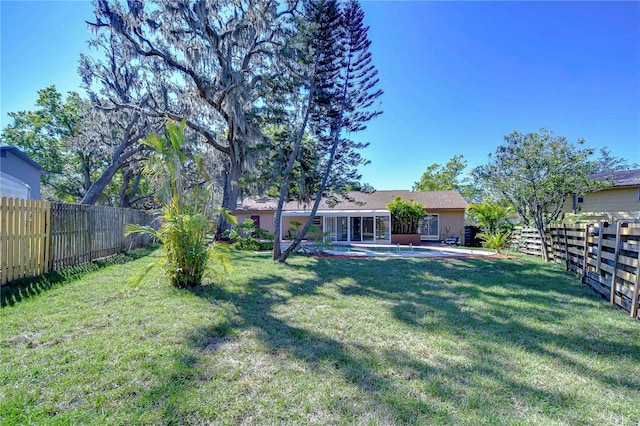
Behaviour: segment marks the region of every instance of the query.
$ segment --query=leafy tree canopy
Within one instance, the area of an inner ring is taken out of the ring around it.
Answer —
[[[477,180],[483,183],[489,192],[513,206],[519,216],[524,222],[536,226],[543,239],[543,256],[548,259],[544,242],[544,231],[548,225],[559,217],[565,200],[570,194],[579,193],[599,188],[605,185],[587,177],[593,169],[590,159],[594,149],[580,147],[584,142],[580,140],[575,144],[569,142],[566,137],[558,136],[543,127],[538,132],[522,133],[515,131],[504,137],[505,143],[499,146],[494,154],[490,155],[490,163],[474,169],[473,173]]]
[[[627,160],[623,158],[613,156],[607,147],[604,147],[599,150],[599,156],[592,163],[592,169],[591,173],[595,174],[615,172],[636,169],[640,168],[640,165],[636,163],[629,164]]]
[[[457,190],[461,187],[461,176],[468,163],[464,160],[462,155],[456,155],[444,165],[434,163],[427,167],[420,180],[414,183],[413,190],[418,191]]]
[[[13,112],[7,113],[14,121],[4,128],[1,137],[2,143],[19,147],[35,161],[51,173],[42,176],[44,190],[54,192],[48,198],[52,196],[62,200],[73,201],[82,195],[82,186],[71,169],[79,165],[79,157],[67,149],[66,142],[76,135],[78,126],[81,120],[80,110],[81,104],[80,96],[74,92],[70,92],[65,100],[53,84],[38,91],[38,97],[35,110]]]
[[[474,201],[479,198],[481,191],[474,187],[470,181],[469,177],[464,175],[465,168],[467,167],[467,162],[462,155],[455,155],[444,165],[434,163],[428,166],[419,181],[414,183],[412,191],[426,191],[455,190],[460,192],[463,197],[469,201]]]
[[[419,222],[426,216],[426,207],[421,203],[417,202],[412,199],[404,200],[400,197],[396,196],[393,201],[387,204],[387,209],[391,212],[392,218],[392,234],[414,234],[418,232]]]
[[[93,205],[97,202],[128,207],[142,198],[135,195],[144,190],[149,191],[135,163],[141,148],[137,142],[149,127],[144,120],[126,120],[126,112],[114,110],[108,111],[98,108],[75,92],[69,92],[66,100],[52,85],[38,91],[36,109],[28,111],[9,112],[13,122],[4,128],[0,140],[5,144],[17,146],[51,173],[42,176],[43,198],[66,202],[80,202]]]

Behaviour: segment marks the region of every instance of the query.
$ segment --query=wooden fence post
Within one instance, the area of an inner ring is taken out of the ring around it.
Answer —
[[[582,274],[583,279],[586,275],[587,268],[588,248],[589,231],[590,225],[586,223],[585,228],[584,243],[582,273]]]
[[[632,302],[630,311],[631,317],[636,318],[638,311],[638,306],[640,287],[640,246],[638,247],[637,262],[636,273],[634,291],[632,295]]]
[[[597,251],[598,249],[596,264],[596,272],[600,277],[600,273],[602,254],[601,256],[602,248],[602,243],[605,223],[601,221],[599,224],[598,243]]]
[[[616,284],[618,268],[618,258],[620,249],[621,237],[621,231],[622,223],[618,222],[616,225],[616,238],[614,256],[614,261],[611,284],[610,304],[615,304],[615,297],[617,290],[617,284]]]
[[[9,257],[13,255],[12,240],[13,228],[12,221],[11,204],[14,199],[3,197],[0,207],[2,211],[2,215],[0,233],[0,243],[2,247],[0,254],[0,258],[1,262],[0,266],[1,272],[1,278],[0,283],[4,284],[10,280],[11,271],[13,260]]]
[[[10,197],[7,204],[7,219],[9,228],[8,231],[8,266],[6,272],[5,270],[6,281],[12,281],[14,277],[15,266],[17,263],[17,254],[15,248],[15,232],[16,234],[15,225],[15,205],[16,199]]]
[[[568,247],[568,241],[567,228],[566,223],[563,223],[563,227],[564,245],[565,261],[565,265],[566,271],[570,271],[570,263]]]

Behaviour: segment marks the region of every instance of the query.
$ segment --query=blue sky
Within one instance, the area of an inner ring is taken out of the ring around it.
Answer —
[[[587,146],[599,148],[606,146],[617,156],[640,163],[640,2],[400,2],[364,1],[365,22],[371,26],[372,51],[385,95],[381,98],[383,113],[358,138],[372,143],[364,154],[372,163],[363,169],[363,179],[378,189],[409,189],[430,163],[446,163],[454,155],[463,154],[470,167],[486,163],[488,157],[510,131],[531,132],[544,126],[573,141],[584,137]],[[85,41],[91,36],[84,21],[92,19],[92,8],[89,2],[10,2],[0,2],[1,26],[1,120],[3,128],[9,121],[6,112],[34,108],[37,90],[53,83],[63,92],[81,89],[76,70],[79,53],[88,51]]]

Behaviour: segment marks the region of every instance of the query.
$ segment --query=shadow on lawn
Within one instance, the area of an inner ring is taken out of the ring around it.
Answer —
[[[18,279],[10,283],[0,286],[0,306],[12,306],[21,302],[37,296],[59,286],[63,285],[81,278],[87,274],[92,272],[96,272],[110,266],[118,264],[122,264],[148,256],[158,249],[158,245],[151,245],[151,246],[135,249],[128,252],[124,252],[105,258],[99,259],[80,265],[65,268],[59,271],[53,271],[33,277],[27,277]]]
[[[194,294],[211,302],[228,301],[235,307],[234,315],[221,323],[205,325],[192,333],[190,338],[194,347],[211,351],[225,341],[227,335],[245,329],[256,330],[258,339],[274,354],[282,352],[315,368],[332,364],[346,382],[356,385],[367,398],[369,407],[375,407],[398,423],[433,421],[444,423],[466,422],[465,418],[458,418],[456,408],[462,404],[471,412],[527,416],[525,406],[552,421],[557,411],[578,403],[575,395],[519,380],[514,370],[526,368],[495,350],[502,345],[513,346],[546,358],[552,363],[612,387],[623,387],[634,392],[640,388],[640,378],[630,376],[624,381],[595,370],[579,359],[581,355],[595,352],[615,363],[619,357],[640,358],[638,345],[615,342],[604,336],[589,336],[587,330],[551,332],[526,321],[560,324],[568,318],[568,310],[592,308],[597,301],[582,287],[569,285],[566,274],[539,270],[534,264],[513,261],[459,260],[347,260],[317,259],[304,265],[292,264],[285,269],[311,271],[314,277],[300,280],[282,276],[257,274],[238,292],[214,285],[202,286],[191,290]],[[346,298],[359,297],[375,298],[388,304],[393,317],[407,326],[428,332],[430,328],[446,331],[476,355],[463,364],[435,362],[400,349],[377,350],[368,344],[345,341],[289,324],[273,313],[299,295],[319,295],[324,286],[335,286],[334,280],[349,277],[349,284],[339,284],[338,292]],[[199,362],[197,355],[184,361],[171,379],[178,382],[153,391],[153,395],[161,397],[196,386],[198,381],[193,378]],[[500,394],[485,394],[480,378],[493,382]],[[390,377],[388,371],[402,371],[402,377]],[[375,359],[379,359],[387,368],[379,368]],[[501,401],[486,401],[499,395]],[[169,403],[165,408],[171,411],[175,408]],[[380,280],[380,274],[392,274]]]
[[[602,308],[605,302],[585,286],[579,285],[577,278],[560,270],[554,271],[537,267],[532,262],[472,260],[453,261],[457,267],[451,268],[452,263],[446,261],[424,262],[424,271],[433,282],[426,281],[424,273],[417,272],[411,261],[404,261],[400,268],[415,272],[404,277],[407,285],[400,287],[386,280],[373,283],[369,280],[356,280],[357,284],[341,289],[344,295],[358,293],[394,302],[392,309],[395,318],[414,327],[446,327],[461,335],[472,334],[479,336],[482,342],[504,342],[548,358],[550,363],[560,363],[568,369],[612,387],[624,387],[632,391],[640,390],[640,378],[628,374],[626,379],[619,379],[595,370],[587,363],[578,359],[588,353],[608,358],[612,364],[621,358],[635,359],[640,363],[640,347],[629,338],[629,343],[621,343],[599,333],[591,333],[592,324],[582,323],[580,329],[565,329],[564,333],[557,333],[559,327],[553,327],[553,333],[544,324],[561,325],[577,311]],[[442,317],[438,324],[425,324],[423,319],[431,313]],[[355,265],[354,271],[360,270],[367,265]]]

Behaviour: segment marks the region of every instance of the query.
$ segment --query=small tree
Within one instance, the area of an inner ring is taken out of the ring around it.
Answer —
[[[151,234],[163,244],[164,252],[164,265],[167,276],[173,286],[180,288],[196,286],[201,283],[209,261],[220,264],[226,269],[229,261],[226,250],[222,246],[215,243],[209,244],[208,237],[214,230],[210,219],[214,213],[210,206],[211,189],[198,186],[188,186],[182,171],[188,159],[183,150],[185,142],[184,131],[185,124],[184,119],[179,126],[169,120],[165,138],[153,133],[142,142],[154,152],[143,169],[146,176],[160,183],[156,201],[162,206],[162,213],[159,219],[160,224],[158,230],[137,225],[127,225],[127,234],[139,232]],[[205,179],[203,163],[198,157],[194,157],[192,167]],[[220,208],[219,212],[225,216],[225,220],[238,222],[232,216]]]
[[[482,232],[477,236],[482,242],[483,246],[495,250],[499,255],[500,249],[507,246],[510,242],[512,226],[509,221],[513,216],[513,209],[509,206],[505,206],[492,201],[485,201],[484,203],[478,204],[471,204],[467,206],[467,210],[481,228]]]
[[[604,187],[607,183],[599,183],[588,177],[592,169],[592,163],[589,159],[593,149],[580,149],[565,138],[556,136],[550,131],[544,128],[537,132],[525,134],[514,132],[504,137],[505,144],[498,147],[495,156],[490,156],[490,164],[474,169],[473,173],[477,180],[482,182],[488,191],[516,209],[518,216],[526,223],[534,225],[541,236],[543,258],[548,261],[545,231],[550,222],[556,220],[559,216],[567,196]],[[584,142],[579,140],[577,146]]]
[[[426,214],[425,206],[422,204],[413,200],[414,199],[402,200],[400,196],[396,196],[393,201],[387,204],[387,209],[391,212],[392,218],[392,233],[397,234],[417,234],[420,220],[424,218]]]

